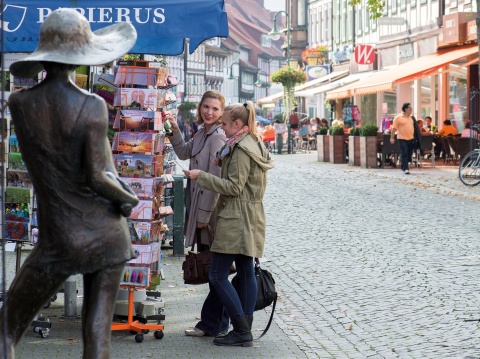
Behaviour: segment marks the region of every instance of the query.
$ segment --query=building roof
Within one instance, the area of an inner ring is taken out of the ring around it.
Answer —
[[[267,47],[261,45],[262,35],[266,35],[270,31],[273,26],[272,13],[263,7],[263,0],[226,0],[226,9],[229,19],[229,26],[230,34],[226,41],[222,41],[223,47],[229,50],[244,48],[249,49],[249,62],[257,65],[259,57],[275,58],[280,59],[284,59],[283,51],[276,47]]]

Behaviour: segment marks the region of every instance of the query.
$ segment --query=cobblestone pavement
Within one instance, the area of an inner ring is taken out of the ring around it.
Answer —
[[[185,286],[181,281],[181,258],[166,256],[165,263],[166,279],[161,285],[162,296],[166,299],[165,337],[159,341],[148,335],[142,344],[136,344],[127,332],[115,332],[112,336],[112,358],[140,358],[161,357],[184,358],[364,358],[480,358],[479,330],[480,304],[478,268],[480,264],[479,223],[476,217],[480,203],[480,187],[472,188],[463,186],[458,179],[456,168],[439,166],[435,169],[412,169],[412,174],[407,176],[397,169],[365,169],[316,162],[316,154],[276,155],[276,167],[270,172],[265,202],[267,221],[266,261],[262,267],[273,271],[280,297],[273,326],[268,334],[252,348],[221,348],[213,346],[210,338],[187,338],[182,331],[196,322],[207,286]],[[30,330],[21,341],[18,350],[18,358],[81,358],[80,324],[78,320],[60,320],[63,300],[61,295],[44,314],[52,318],[53,323],[49,338],[42,339]],[[268,318],[268,312],[260,311],[255,316],[256,334]]]
[[[315,154],[276,155],[276,166],[270,173],[265,203],[267,215],[267,232],[266,255],[270,261],[267,266],[274,274],[280,294],[280,300],[276,322],[310,358],[480,358],[479,323],[480,314],[479,273],[480,258],[478,209],[480,205],[480,187],[468,188],[459,182],[456,168],[412,169],[412,175],[405,175],[398,169],[365,169],[317,162]]]

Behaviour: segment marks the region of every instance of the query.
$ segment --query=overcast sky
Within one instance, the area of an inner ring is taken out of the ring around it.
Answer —
[[[264,4],[265,8],[270,10],[273,11],[284,10],[285,8],[285,1],[283,0],[264,0]]]

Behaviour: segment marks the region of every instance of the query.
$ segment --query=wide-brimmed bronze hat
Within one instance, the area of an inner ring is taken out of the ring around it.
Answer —
[[[123,22],[111,25],[92,32],[88,20],[74,9],[63,8],[54,11],[46,18],[40,29],[39,45],[33,53],[23,59],[13,63],[10,67],[10,71],[15,77],[26,78],[33,77],[44,69],[41,62],[52,62],[75,65],[103,65],[111,62],[127,53],[134,46],[138,34],[132,24]]]

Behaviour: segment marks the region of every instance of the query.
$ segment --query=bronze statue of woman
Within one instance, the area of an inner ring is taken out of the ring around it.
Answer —
[[[11,65],[10,72],[15,76],[25,78],[34,76],[44,69],[46,73],[45,79],[35,87],[14,93],[10,96],[9,105],[21,151],[37,195],[39,239],[37,244],[16,275],[7,295],[0,317],[0,324],[6,320],[7,333],[0,325],[0,352],[10,359],[14,358],[14,348],[40,309],[59,289],[69,276],[80,273],[84,276],[84,300],[82,312],[83,358],[109,358],[111,327],[114,306],[124,265],[133,255],[126,218],[138,201],[133,191],[118,180],[107,137],[108,116],[106,103],[100,97],[78,88],[71,80],[77,65],[99,65],[108,63],[124,55],[136,42],[136,31],[130,23],[120,23],[92,32],[87,19],[74,10],[64,8],[52,12],[41,26],[38,48],[28,57]]]

